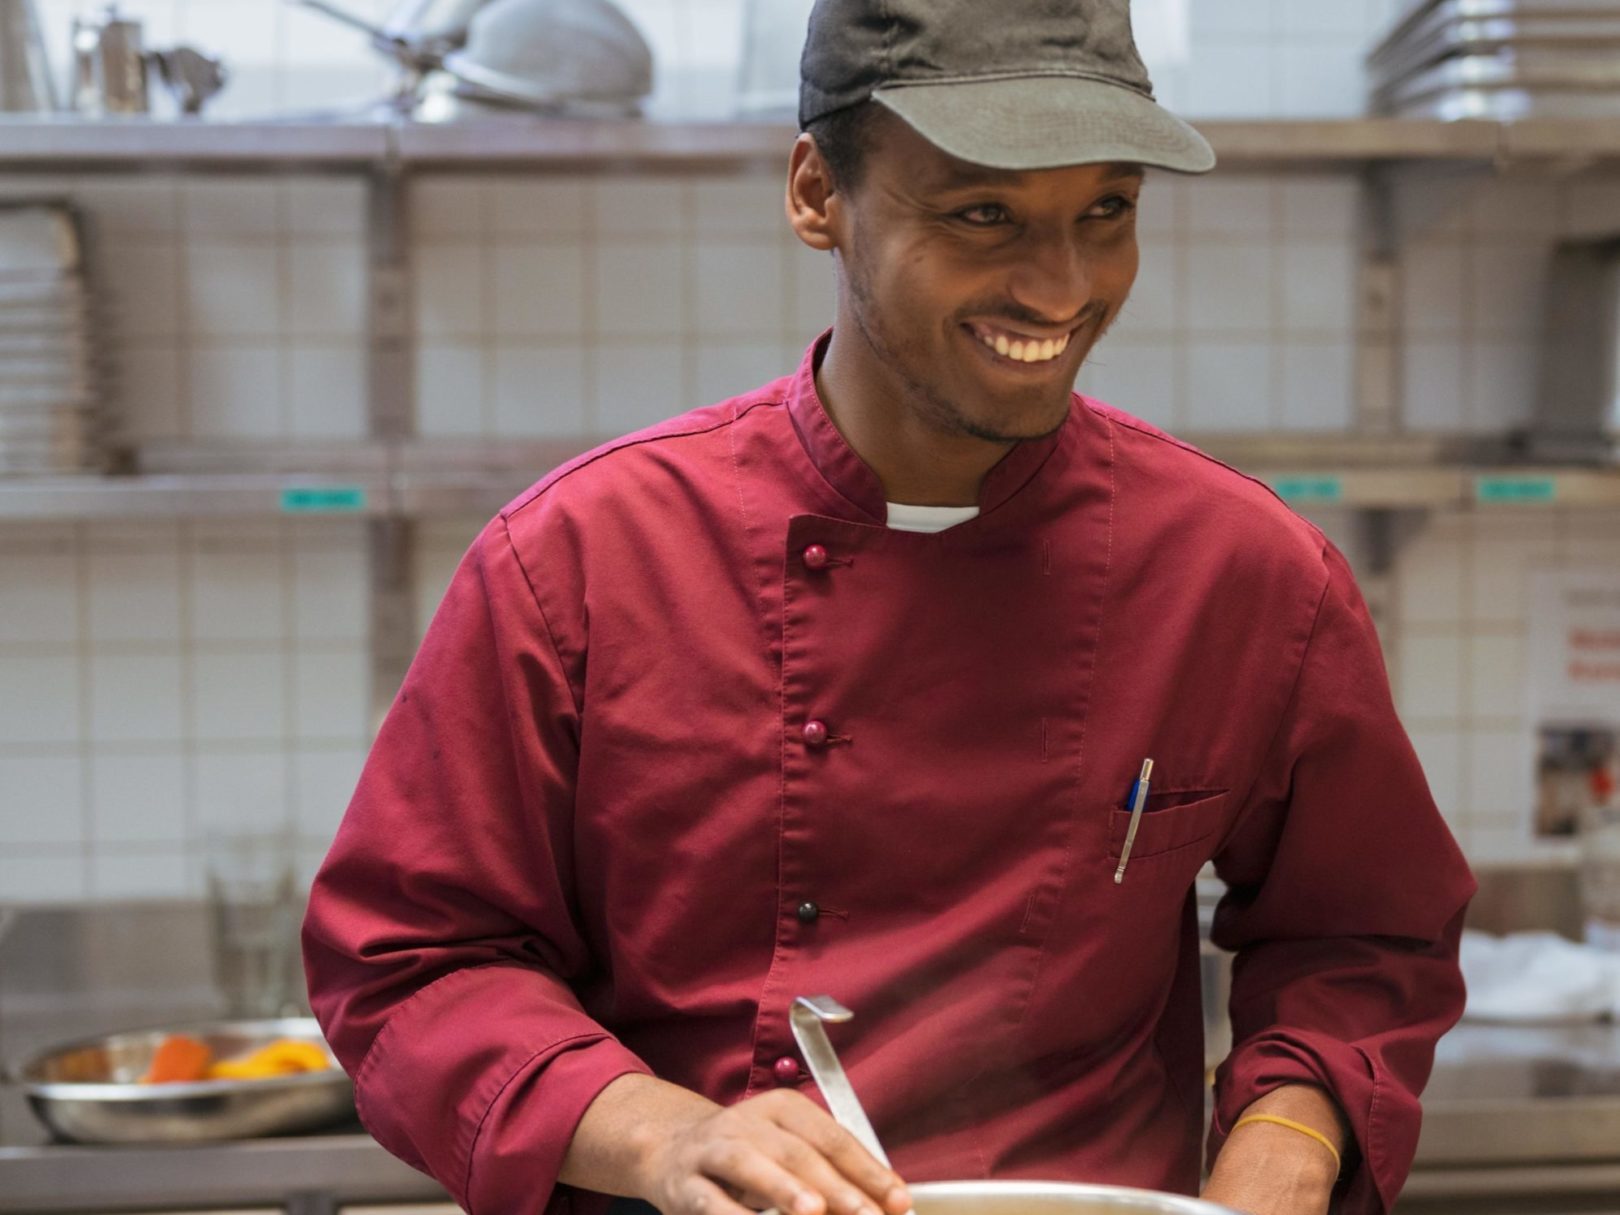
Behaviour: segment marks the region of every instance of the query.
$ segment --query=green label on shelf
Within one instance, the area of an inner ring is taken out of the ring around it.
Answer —
[[[366,487],[355,485],[336,485],[317,487],[288,487],[281,491],[280,507],[282,512],[298,514],[321,513],[354,513],[363,511],[366,506]]]
[[[1556,479],[1549,476],[1530,476],[1495,475],[1477,477],[1475,481],[1475,494],[1477,502],[1506,504],[1529,503],[1547,503],[1555,501],[1557,496]]]
[[[1278,479],[1274,486],[1275,492],[1286,501],[1302,503],[1336,503],[1342,500],[1343,491],[1342,478],[1331,475],[1285,477]]]

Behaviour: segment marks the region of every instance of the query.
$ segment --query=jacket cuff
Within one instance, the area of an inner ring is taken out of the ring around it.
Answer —
[[[646,1064],[611,1036],[565,1043],[559,1051],[527,1061],[494,1099],[473,1143],[463,1207],[472,1215],[506,1215],[510,1212],[544,1210],[547,1215],[603,1215],[612,1198],[557,1182],[566,1154],[584,1112],[608,1084],[624,1074],[652,1074]]]
[[[416,992],[395,1009],[355,1073],[356,1106],[365,1125],[387,1150],[438,1180],[470,1215],[535,1215],[552,1205],[553,1191],[560,1192],[556,1210],[567,1210],[566,1189],[557,1187],[563,1159],[584,1111],[611,1080],[631,1072],[650,1074],[648,1066],[579,1008],[550,974],[523,966],[496,964],[455,970]]]
[[[1360,1048],[1313,1033],[1268,1031],[1237,1046],[1216,1072],[1214,1109],[1208,1143],[1208,1159],[1215,1160],[1235,1123],[1252,1103],[1273,1090],[1292,1084],[1308,1084],[1324,1089],[1337,1102],[1350,1128],[1334,1211],[1340,1215],[1385,1215],[1393,1206],[1415,1156],[1421,1114],[1417,1099],[1397,1086],[1385,1083],[1373,1061]]]

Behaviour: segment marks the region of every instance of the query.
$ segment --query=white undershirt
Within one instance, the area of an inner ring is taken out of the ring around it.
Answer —
[[[979,506],[926,506],[888,502],[887,507],[887,526],[892,529],[919,533],[937,533],[976,517],[980,512]]]

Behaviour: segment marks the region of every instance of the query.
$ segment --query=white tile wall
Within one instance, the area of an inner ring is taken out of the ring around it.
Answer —
[[[358,524],[286,521],[239,525],[189,521],[62,525],[7,525],[0,529],[4,632],[0,637],[0,901],[156,896],[199,891],[201,833],[211,824],[295,823],[308,852],[328,843],[369,738],[365,643],[365,543]],[[14,571],[57,599],[54,612],[17,588]]]
[[[0,526],[0,900],[197,891],[201,836],[212,823],[296,825],[307,871],[335,828],[366,753],[365,542],[359,525],[284,521],[249,527],[155,522]],[[781,180],[767,173],[742,176],[447,175],[420,180],[411,197],[417,426],[427,436],[521,437],[622,431],[754,386],[791,369],[803,344],[832,319],[832,258],[802,248],[784,228]],[[90,212],[117,376],[114,400],[132,440],[339,440],[364,434],[364,192],[346,177],[154,176],[0,180],[0,194],[71,193]],[[1348,175],[1183,179],[1156,174],[1142,204],[1143,269],[1129,305],[1082,375],[1081,387],[1172,430],[1344,430],[1352,424],[1358,190]],[[1574,511],[1509,510],[1434,517],[1398,558],[1384,628],[1397,695],[1442,805],[1477,858],[1513,855],[1527,778],[1522,684],[1528,571],[1549,563],[1620,562],[1620,518]],[[1405,239],[1400,378],[1409,430],[1495,431],[1524,419],[1532,391],[1537,294],[1551,241],[1620,227],[1620,181],[1446,173],[1415,177],[1396,196]],[[1193,117],[1349,114],[1361,109],[1360,60],[1396,0],[1136,0],[1160,96]],[[183,36],[226,53],[236,77],[217,114],[325,106],[377,96],[389,74],[356,33],[278,0],[124,0],[156,46]],[[729,110],[742,0],[623,0],[661,58],[657,109],[721,116]],[[425,622],[480,519],[446,519],[420,527],[416,599]],[[39,2],[59,61],[74,0]],[[351,0],[350,8],[381,16],[392,0]]]

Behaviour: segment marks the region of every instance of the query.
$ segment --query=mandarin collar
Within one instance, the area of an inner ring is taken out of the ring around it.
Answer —
[[[878,475],[852,448],[832,420],[817,392],[814,375],[833,333],[829,327],[807,349],[789,387],[788,408],[801,444],[823,478],[857,509],[879,523],[887,522],[887,499]],[[980,487],[978,504],[982,516],[1004,503],[1029,482],[1057,446],[1062,430],[1046,437],[1018,442],[985,476]],[[1073,410],[1063,430],[1074,424]]]

